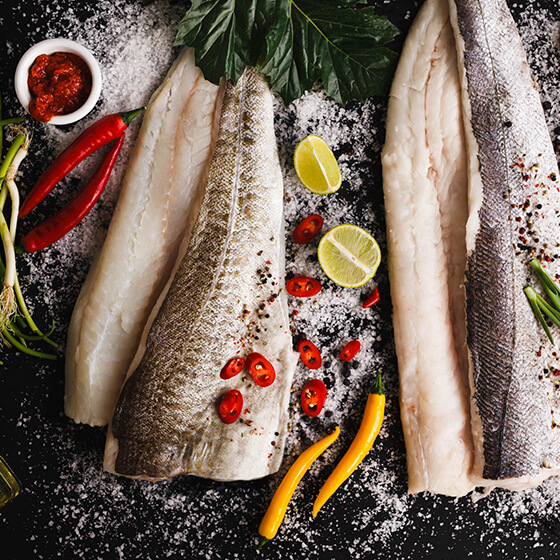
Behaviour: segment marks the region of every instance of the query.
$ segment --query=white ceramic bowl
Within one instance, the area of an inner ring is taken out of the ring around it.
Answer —
[[[82,106],[77,110],[71,113],[52,117],[48,124],[63,125],[75,122],[87,115],[94,107],[100,95],[102,80],[100,68],[90,51],[81,45],[71,40],[60,38],[43,40],[30,48],[21,58],[16,69],[14,83],[17,97],[25,110],[29,112],[29,104],[31,100],[31,95],[27,83],[29,69],[37,57],[42,54],[51,54],[55,52],[64,52],[76,54],[82,58],[89,68],[92,78],[92,85],[90,95]]]

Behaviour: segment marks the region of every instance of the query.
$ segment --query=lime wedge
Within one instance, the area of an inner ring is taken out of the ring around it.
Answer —
[[[318,257],[320,265],[327,276],[334,282],[344,287],[352,288],[361,286],[374,276],[381,259],[381,252],[375,239],[363,229],[355,225],[349,224],[341,224],[328,231],[322,238],[318,247]]]
[[[322,195],[333,193],[339,189],[341,185],[342,179],[341,173],[335,157],[332,151],[320,136],[313,135],[309,135],[300,142],[295,149],[294,158],[294,166],[299,179],[305,187],[313,193]]]

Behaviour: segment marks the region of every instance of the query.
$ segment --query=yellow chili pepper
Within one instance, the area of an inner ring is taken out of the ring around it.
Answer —
[[[381,374],[379,373],[372,393],[369,394],[361,424],[352,444],[326,481],[320,491],[313,505],[313,517],[316,517],[320,509],[349,476],[353,473],[371,448],[380,430],[384,416],[385,404],[385,397],[382,387]]]
[[[274,538],[281,524],[286,512],[287,506],[298,484],[311,465],[338,437],[341,429],[337,426],[332,433],[314,444],[305,450],[296,460],[288,471],[277,489],[261,522],[258,531],[261,537],[259,549],[270,540]]]

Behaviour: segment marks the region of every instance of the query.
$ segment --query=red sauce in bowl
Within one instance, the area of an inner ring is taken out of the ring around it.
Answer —
[[[74,112],[82,106],[89,96],[92,86],[92,78],[90,70],[84,60],[76,54],[64,52],[56,52],[49,55],[42,54],[37,57],[29,69],[27,84],[32,97],[29,106],[29,111],[32,117],[43,122],[47,122],[56,115],[64,115]]]

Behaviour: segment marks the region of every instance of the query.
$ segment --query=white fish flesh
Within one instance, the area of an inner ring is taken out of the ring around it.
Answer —
[[[70,324],[66,350],[65,413],[77,422],[103,426],[109,422],[121,387],[150,313],[170,277],[172,269],[178,257],[180,242],[189,236],[203,196],[205,181],[217,133],[223,88],[217,87],[204,79],[202,73],[195,65],[193,50],[185,50],[178,58],[160,87],[152,97],[135,144],[104,245],[91,268],[77,301]]]
[[[190,474],[222,481],[255,479],[273,473],[280,467],[287,430],[289,397],[297,356],[292,347],[284,282],[283,181],[277,153],[271,93],[264,79],[253,69],[248,69],[235,86],[229,84],[224,96],[219,133],[208,177],[205,196],[188,245],[148,336],[135,359],[118,400],[107,438],[104,466],[108,471],[130,477],[159,480],[182,474]],[[219,374],[224,364],[234,356],[245,356],[249,351],[263,354],[276,369],[276,381],[268,387],[258,387],[246,372],[224,381]],[[217,405],[221,395],[231,389],[240,390],[244,400],[242,417],[233,424],[224,424],[218,416]]]
[[[558,204],[557,165],[542,109],[515,24],[504,0],[477,2],[428,0],[420,11],[407,40],[391,92],[386,141],[383,158],[392,298],[401,390],[401,412],[406,442],[410,492],[428,491],[461,496],[476,487],[522,489],[560,472],[560,437],[556,424],[558,409],[552,382],[545,374],[553,367],[551,353],[523,292],[524,285],[536,282],[526,262],[534,255],[545,259],[560,240],[560,231],[554,208]],[[526,231],[534,245],[526,247]]]
[[[399,366],[401,415],[406,444],[410,492],[414,493],[424,490],[451,495],[462,495],[473,488],[469,476],[474,459],[470,423],[464,309],[465,228],[467,217],[467,164],[460,101],[460,87],[454,42],[446,0],[428,0],[423,6],[411,28],[403,49],[391,90],[387,121],[387,135],[382,158],[388,246],[389,268],[395,340]]]

